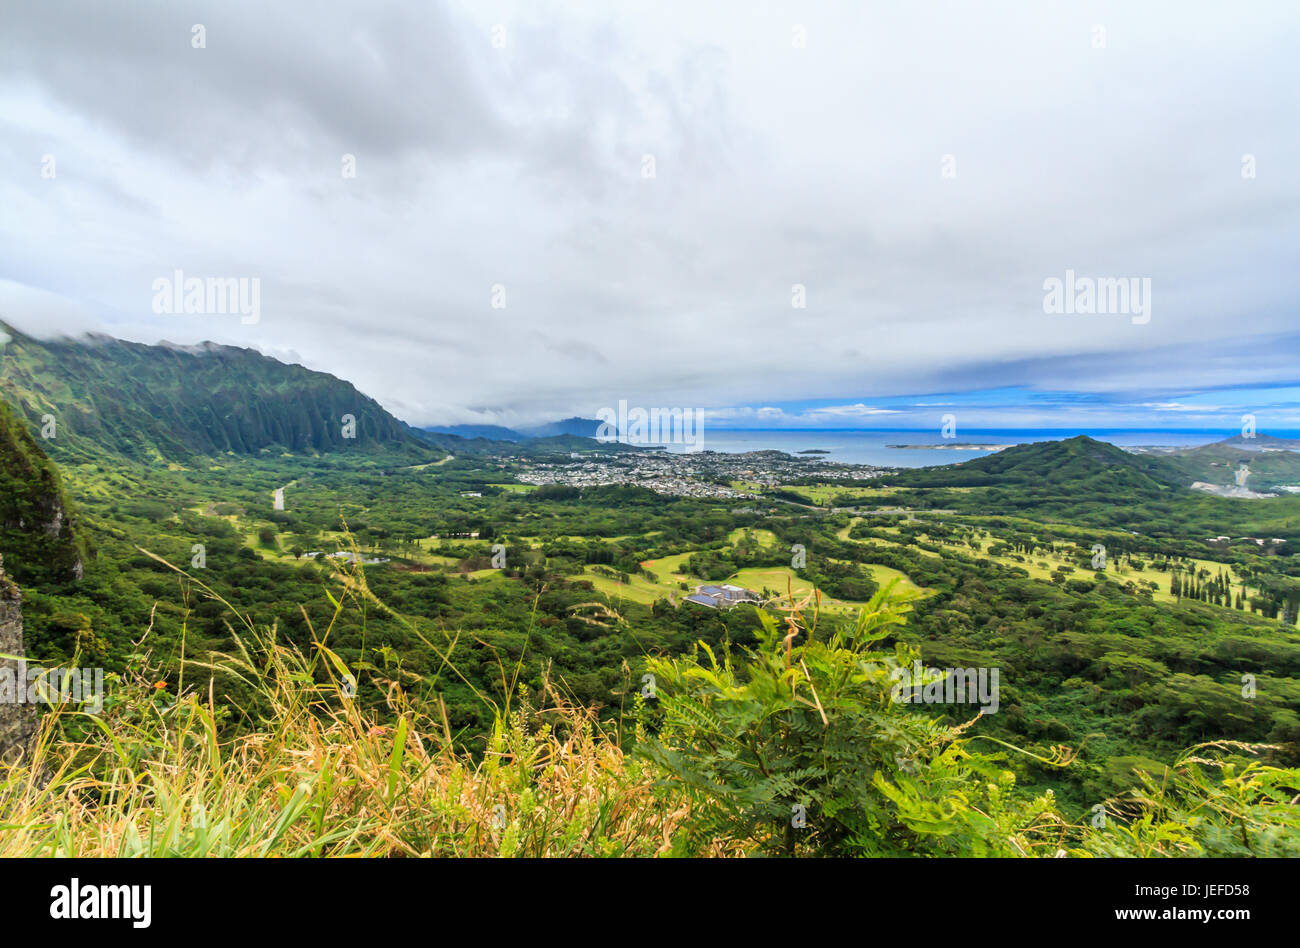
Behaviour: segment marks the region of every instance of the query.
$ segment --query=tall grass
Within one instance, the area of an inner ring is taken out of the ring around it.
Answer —
[[[669,853],[685,806],[681,796],[658,786],[648,764],[626,755],[590,710],[569,703],[547,684],[545,707],[493,703],[497,714],[482,757],[455,750],[444,709],[415,710],[398,682],[374,680],[388,694],[386,706],[368,711],[358,703],[351,673],[320,636],[308,652],[245,620],[232,655],[184,664],[175,699],[149,667],[113,681],[113,695],[96,714],[65,704],[46,713],[34,747],[21,763],[0,770],[0,857],[23,856],[299,856],[650,856]],[[214,682],[233,675],[255,689],[259,711],[232,723]],[[339,577],[352,595],[368,595],[360,572]],[[204,595],[221,596],[190,578]]]
[[[441,699],[426,707],[411,699],[409,675],[400,681],[368,666],[367,692],[385,695],[380,704],[360,704],[353,672],[327,644],[345,602],[380,604],[357,566],[338,574],[342,590],[329,626],[317,632],[304,611],[312,641],[306,650],[243,618],[230,655],[182,660],[174,697],[150,655],[146,628],[136,669],[112,680],[102,707],[55,706],[44,715],[34,744],[14,765],[0,763],[0,856],[84,857],[389,857],[742,855],[763,851],[762,834],[753,833],[753,800],[724,819],[709,819],[708,801],[718,797],[717,768],[691,763],[684,747],[667,763],[654,755],[654,735],[636,733],[640,755],[626,754],[619,733],[561,695],[545,676],[532,698],[503,667],[501,701],[480,693],[495,721],[480,756],[457,747]],[[1252,758],[1272,747],[1213,741],[1187,751],[1160,778],[1138,773],[1139,786],[1102,804],[1103,818],[1071,823],[1057,811],[1050,791],[1033,801],[1011,800],[1012,776],[999,758],[976,754],[964,729],[905,717],[882,701],[865,700],[858,685],[835,697],[844,661],[860,675],[863,656],[834,640],[814,641],[815,621],[803,627],[799,603],[786,603],[788,635],[765,619],[770,654],[753,653],[734,682],[698,653],[654,665],[671,692],[659,696],[661,718],[675,708],[718,732],[703,743],[732,761],[727,742],[755,730],[717,716],[717,708],[749,707],[754,694],[782,697],[777,710],[758,708],[761,721],[795,722],[769,738],[787,756],[798,740],[822,741],[874,709],[885,717],[877,729],[860,735],[868,744],[893,741],[923,725],[934,733],[898,749],[891,778],[871,775],[882,800],[864,789],[835,798],[839,813],[875,806],[881,825],[904,826],[920,839],[948,835],[966,841],[948,851],[1032,855],[1163,856],[1300,856],[1300,770],[1272,767]],[[770,779],[784,781],[780,804],[808,781],[801,758]],[[830,773],[854,775],[871,755],[852,753]],[[453,669],[454,638],[442,647],[407,625]],[[182,573],[187,588],[230,605],[208,586]],[[238,681],[253,697],[240,708],[225,691]],[[699,710],[700,687],[726,698]],[[784,689],[765,687],[768,666]]]

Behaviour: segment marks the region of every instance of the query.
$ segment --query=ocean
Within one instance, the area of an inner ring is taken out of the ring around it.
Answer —
[[[989,450],[943,450],[890,448],[891,444],[989,443],[1005,445],[1070,438],[1081,434],[1122,447],[1148,445],[1191,447],[1218,441],[1236,435],[1238,431],[1208,430],[1159,431],[1155,430],[959,429],[956,439],[944,440],[938,430],[905,430],[883,429],[861,430],[788,429],[770,430],[748,429],[706,429],[702,433],[703,449],[727,453],[774,450],[797,455],[803,450],[818,449],[830,452],[823,455],[802,455],[836,462],[895,467],[919,467],[949,464],[989,455]],[[668,445],[669,452],[680,453],[686,449],[686,445]]]

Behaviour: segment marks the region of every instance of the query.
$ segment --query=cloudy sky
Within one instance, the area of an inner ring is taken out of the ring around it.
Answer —
[[[928,427],[956,405],[963,426],[1237,427],[1242,411],[1258,414],[1260,430],[1300,427],[1300,10],[1295,4],[967,2],[500,2],[39,2],[0,9],[0,318],[36,334],[95,331],[146,342],[216,339],[343,376],[411,423],[526,423],[629,404],[708,408],[715,424]],[[183,277],[259,280],[257,321],[226,313],[157,313],[156,280]],[[1046,313],[1046,285],[1078,277],[1150,280],[1145,313]]]

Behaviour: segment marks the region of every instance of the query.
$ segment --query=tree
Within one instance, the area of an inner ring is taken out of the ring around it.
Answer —
[[[902,623],[901,606],[910,598],[895,594],[896,580],[876,593],[852,624],[835,626],[828,634],[806,625],[799,607],[789,609],[781,629],[772,613],[759,611],[758,646],[733,660],[729,647],[720,658],[703,642],[686,658],[652,658],[646,665],[658,682],[657,700],[640,708],[647,731],[658,724],[658,734],[641,745],[640,752],[667,771],[693,798],[683,831],[693,846],[725,835],[769,854],[872,855],[1014,855],[1026,853],[1025,828],[1052,805],[1050,796],[1020,801],[1011,792],[1013,775],[992,758],[973,753],[954,728],[901,702],[898,690],[920,655],[902,643],[889,652],[872,648]]]

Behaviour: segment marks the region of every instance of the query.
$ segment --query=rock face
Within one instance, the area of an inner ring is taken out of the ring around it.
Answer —
[[[27,588],[44,591],[80,579],[83,573],[84,552],[57,469],[22,422],[4,403],[0,401],[0,554],[5,555],[7,571],[13,580]]]
[[[27,683],[22,662],[4,656],[25,657],[21,603],[18,582],[30,589],[57,589],[79,580],[83,572],[83,550],[56,468],[19,419],[0,401],[0,558],[0,622],[0,761],[11,760],[28,746],[39,722],[36,706],[26,702]]]
[[[30,743],[37,724],[37,715],[33,705],[14,700],[26,686],[20,663],[4,657],[0,657],[0,761],[7,761],[20,754]],[[0,561],[0,655],[25,656],[22,629],[21,597],[18,589],[6,575]],[[9,680],[13,687],[6,687]]]

